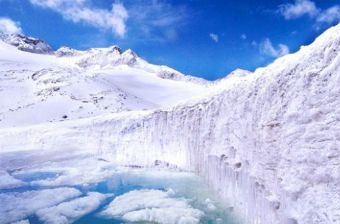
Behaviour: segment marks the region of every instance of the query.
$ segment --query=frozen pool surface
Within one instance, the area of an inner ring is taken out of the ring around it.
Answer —
[[[229,210],[219,202],[217,197],[209,189],[199,177],[190,173],[162,168],[136,168],[118,167],[105,160],[89,157],[87,158],[75,159],[64,161],[60,160],[56,162],[50,161],[41,164],[10,171],[2,170],[0,174],[0,224],[14,223],[19,221],[23,224],[41,224],[45,223],[52,224],[66,224],[70,223],[83,224],[118,224],[127,223],[149,224],[153,223],[166,224],[232,224],[237,223]]]

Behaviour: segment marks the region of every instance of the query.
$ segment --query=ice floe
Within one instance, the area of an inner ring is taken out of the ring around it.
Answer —
[[[103,194],[96,192],[89,192],[87,196],[79,198],[66,202],[60,204],[52,207],[42,209],[37,212],[37,216],[38,216],[40,220],[47,224],[68,224],[73,222],[83,216],[93,211],[98,208],[103,201],[109,196],[112,196],[109,194]]]
[[[74,188],[70,188],[62,187],[64,188],[49,189],[33,191],[21,192],[0,193],[0,224],[5,224],[13,222],[19,221],[33,214],[40,209],[53,206],[63,201],[77,197],[81,195],[80,191]]]
[[[108,217],[119,217],[126,221],[135,222],[140,222],[145,221],[150,222],[154,222],[162,224],[198,224],[204,213],[201,211],[192,207],[187,199],[183,198],[175,198],[172,190],[167,191],[143,189],[145,190],[137,190],[131,191],[115,198],[101,214],[102,215]]]

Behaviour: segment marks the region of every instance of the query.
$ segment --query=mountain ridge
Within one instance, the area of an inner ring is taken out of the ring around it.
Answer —
[[[6,35],[6,40],[0,38],[0,75],[1,87],[0,96],[4,98],[9,94],[13,94],[14,100],[4,100],[0,113],[0,126],[34,124],[38,122],[55,122],[101,115],[108,113],[114,113],[132,110],[147,110],[168,107],[189,99],[218,93],[223,87],[225,80],[209,81],[199,78],[185,75],[167,66],[150,64],[130,49],[124,51],[116,45],[105,48],[92,48],[82,51],[66,47],[62,47],[55,51],[51,51],[49,45],[44,41],[19,34]],[[236,70],[229,76],[240,76],[251,73],[244,70]],[[52,113],[48,112],[51,107],[59,108]],[[34,53],[32,49],[38,49]],[[11,42],[7,40],[16,40]],[[50,49],[45,51],[41,49]]]
[[[0,91],[0,96],[4,99],[11,94],[13,99],[3,100],[0,112],[0,126],[33,124],[37,122],[54,122],[103,114],[134,110],[145,110],[154,109],[165,106],[170,106],[184,100],[209,92],[208,82],[202,79],[188,76],[166,66],[153,65],[141,58],[131,50],[123,51],[116,45],[106,48],[94,48],[84,51],[80,51],[64,47],[54,52],[41,50],[51,48],[40,46],[44,41],[20,35],[12,35],[14,42],[0,41]],[[52,114],[49,108],[58,108]],[[32,53],[32,49],[37,49],[36,53]]]

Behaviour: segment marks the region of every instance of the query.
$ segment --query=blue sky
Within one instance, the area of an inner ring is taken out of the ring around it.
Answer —
[[[125,49],[131,48],[142,57],[153,63],[160,64],[165,64],[187,74],[203,77],[211,80],[223,77],[236,68],[241,68],[251,70],[269,63],[281,56],[288,53],[297,51],[301,45],[309,44],[313,39],[326,29],[340,21],[340,4],[338,0],[287,0],[283,1],[273,0],[191,0],[184,1],[172,0],[62,0],[0,0],[0,29],[4,32],[21,32],[27,35],[44,39],[55,49],[61,46],[68,46],[78,49],[86,49],[92,47],[104,47],[116,44]]]

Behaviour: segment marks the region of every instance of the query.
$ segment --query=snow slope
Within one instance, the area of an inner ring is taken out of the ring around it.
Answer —
[[[91,49],[87,51],[78,51],[66,48],[62,48],[52,54],[35,54],[17,50],[24,48],[20,45],[11,46],[6,43],[13,43],[7,40],[7,42],[0,41],[0,96],[1,100],[0,115],[0,127],[9,127],[36,124],[46,122],[53,122],[87,117],[130,110],[143,110],[171,106],[181,101],[207,93],[209,90],[204,80],[184,75],[165,66],[158,66],[147,63],[130,50],[123,52],[117,47]],[[28,38],[23,36],[14,36],[17,44],[19,38]],[[41,53],[41,47],[35,53]],[[36,48],[34,44],[32,49]]]
[[[150,165],[164,161],[194,171],[205,177],[227,202],[243,215],[245,223],[282,224],[340,224],[340,110],[338,106],[340,102],[340,24],[325,32],[310,46],[304,47],[298,52],[281,58],[265,68],[260,68],[250,74],[240,71],[230,77],[213,84],[209,88],[216,89],[201,98],[180,103],[172,108],[111,114],[60,123],[46,124],[24,127],[0,129],[0,147],[3,152],[37,149],[43,150],[91,151],[112,159],[121,164]]]

